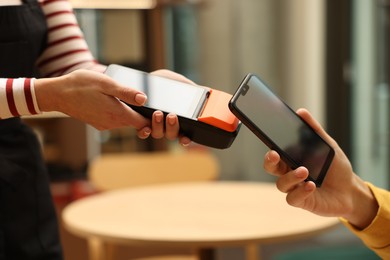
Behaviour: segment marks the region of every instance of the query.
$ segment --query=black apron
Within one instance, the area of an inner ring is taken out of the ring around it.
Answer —
[[[62,259],[62,254],[55,211],[52,200],[47,172],[41,153],[39,142],[31,129],[22,123],[18,117],[9,119],[0,120],[0,260],[5,259],[9,260],[40,259],[57,260]],[[44,49],[47,43],[47,28],[45,16],[36,0],[24,0],[21,6],[0,6],[0,78],[35,77],[35,62]]]

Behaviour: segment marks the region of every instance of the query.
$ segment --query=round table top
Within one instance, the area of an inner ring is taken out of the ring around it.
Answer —
[[[239,245],[250,243],[266,243],[301,238],[321,232],[335,226],[339,222],[337,218],[320,217],[300,209],[289,206],[285,200],[285,195],[277,190],[274,184],[251,182],[234,182],[217,181],[213,182],[184,183],[152,186],[119,190],[101,193],[73,202],[65,208],[62,215],[65,226],[68,230],[76,235],[87,238],[93,236],[112,242],[127,244],[186,246],[216,246]]]

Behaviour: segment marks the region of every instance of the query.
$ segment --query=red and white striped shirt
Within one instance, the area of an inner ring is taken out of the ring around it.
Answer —
[[[105,66],[98,63],[94,58],[89,50],[77,21],[70,3],[66,0],[38,0],[46,17],[48,29],[48,40],[47,47],[36,63],[37,68],[43,77],[54,77],[63,75],[80,68],[93,70],[102,72],[105,70]],[[36,100],[34,89],[34,78],[20,78],[16,79],[8,78],[0,78],[0,118],[2,119],[24,115],[39,114],[40,110]]]

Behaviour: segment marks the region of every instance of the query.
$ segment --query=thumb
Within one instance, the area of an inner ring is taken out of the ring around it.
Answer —
[[[132,105],[141,106],[145,104],[147,100],[147,96],[142,92],[133,88],[123,85],[118,83],[113,80],[110,81],[112,82],[111,87],[105,88],[104,87],[105,94],[112,96],[113,96],[128,104]]]

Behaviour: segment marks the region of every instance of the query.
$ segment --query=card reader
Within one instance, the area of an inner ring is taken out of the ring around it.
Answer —
[[[159,110],[163,112],[165,117],[169,113],[175,113],[178,117],[180,128],[180,133],[185,135],[194,142],[214,148],[223,149],[230,147],[238,133],[242,124],[233,114],[229,109],[228,104],[232,95],[219,90],[194,85],[151,74],[119,65],[115,64],[110,64],[104,73],[121,84],[141,91],[147,95],[148,99],[144,106],[140,106],[128,105],[133,109],[147,118],[151,118],[154,111]]]

